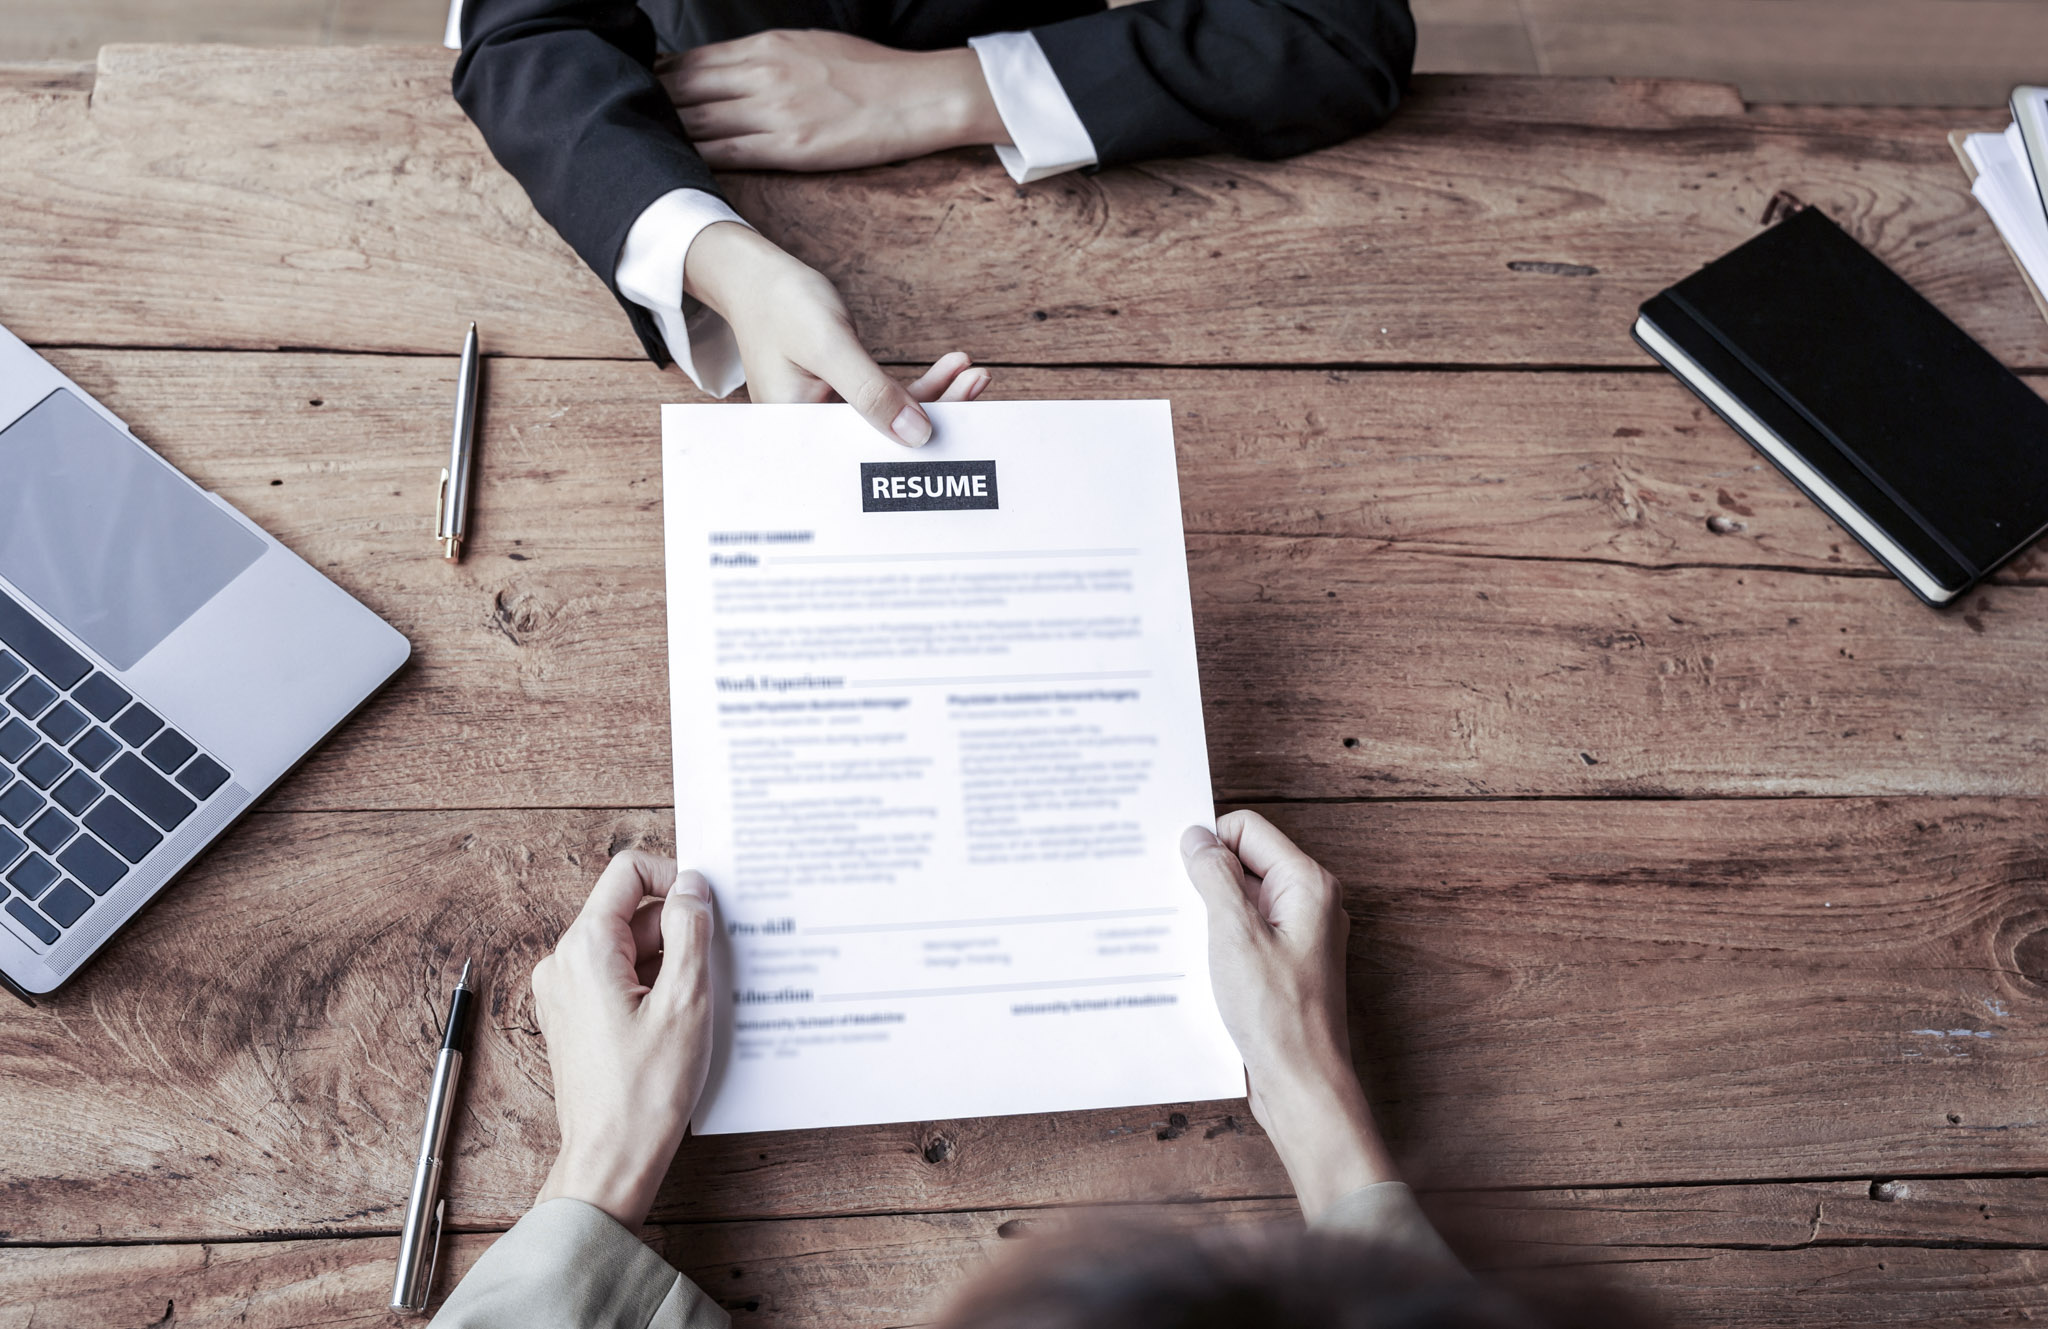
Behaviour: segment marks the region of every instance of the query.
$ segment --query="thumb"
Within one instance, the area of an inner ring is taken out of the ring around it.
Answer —
[[[933,428],[929,417],[904,386],[882,369],[859,344],[849,326],[840,326],[819,352],[817,364],[806,366],[879,431],[906,446],[920,447],[930,440]]]
[[[1236,855],[1205,827],[1195,826],[1184,832],[1180,845],[1184,864],[1193,885],[1202,898],[1212,923],[1228,921],[1241,925],[1248,923],[1254,912],[1242,866]]]
[[[710,883],[696,870],[680,872],[664,900],[659,916],[664,948],[661,965],[648,999],[661,1003],[661,1009],[672,1012],[683,1010],[708,992],[710,952],[713,933],[713,916]]]

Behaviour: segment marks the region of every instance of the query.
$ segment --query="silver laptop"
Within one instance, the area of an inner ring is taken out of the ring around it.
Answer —
[[[129,433],[123,423],[14,336],[0,328],[0,981],[22,999],[58,987],[251,805],[388,680],[410,655],[406,639],[225,502],[198,487]]]

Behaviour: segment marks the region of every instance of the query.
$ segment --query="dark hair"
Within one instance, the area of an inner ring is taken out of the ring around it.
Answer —
[[[1537,1323],[1508,1298],[1462,1273],[1359,1237],[1274,1228],[1210,1229],[1195,1234],[1157,1231],[1135,1235],[1113,1233],[1099,1225],[1061,1238],[1026,1238],[1026,1247],[971,1284],[940,1319],[938,1329],[1530,1329]]]

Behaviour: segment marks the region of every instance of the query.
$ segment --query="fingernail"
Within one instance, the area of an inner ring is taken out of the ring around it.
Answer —
[[[932,427],[928,418],[916,406],[907,406],[895,417],[891,427],[893,434],[906,445],[920,448],[931,438]]]
[[[970,385],[965,394],[966,400],[972,401],[979,397],[989,384],[990,378],[985,372],[981,372],[978,377]]]

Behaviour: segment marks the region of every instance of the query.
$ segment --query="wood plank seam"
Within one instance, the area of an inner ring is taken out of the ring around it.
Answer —
[[[1788,1252],[1815,1249],[1856,1249],[2048,1251],[2048,1241],[1942,1238],[1821,1236],[1794,1242],[1682,1241],[1632,1240],[1629,1250]],[[0,1251],[96,1251],[126,1248],[211,1247],[253,1248],[304,1241],[381,1243],[394,1240],[401,1234],[397,1230],[309,1230],[246,1235],[62,1241],[0,1240]],[[849,1216],[864,1220],[914,1219],[940,1216],[966,1218],[996,1214],[1065,1213],[1073,1206],[1017,1204],[999,1209],[934,1209],[872,1212]],[[648,1230],[672,1236],[744,1223],[764,1227],[816,1224],[821,1216],[788,1215],[726,1220],[718,1219],[675,1220],[646,1224]],[[447,1236],[502,1236],[511,1226],[466,1225],[445,1228]],[[1192,1200],[1179,1202],[1188,1207],[1294,1200],[1292,1196],[1242,1196],[1230,1201]],[[1155,1212],[1175,1204],[1171,1201],[1152,1201],[1124,1206]],[[1426,1203],[1440,1194],[1425,1190],[1417,1194]],[[1120,1206],[1094,1206],[1096,1212]]]
[[[1815,568],[1796,564],[1704,562],[1696,561],[1644,562],[1587,555],[1547,555],[1500,553],[1475,550],[1444,550],[1405,540],[1348,532],[1293,532],[1284,538],[1300,540],[1358,541],[1402,550],[1416,556],[1477,561],[1614,567],[1635,571],[1730,571],[1866,578],[1880,580],[1892,579],[1892,574],[1880,566]],[[1249,529],[1222,529],[1188,525],[1186,534],[1233,539],[1271,539],[1273,533]],[[2048,585],[2048,581],[2019,577],[2006,581],[1994,580],[1994,584],[2021,586]]]
[[[1873,1186],[1888,1183],[1980,1181],[2048,1181],[2048,1173],[2038,1169],[1968,1169],[1949,1171],[1887,1172],[1878,1175],[1862,1169],[1834,1174],[1791,1174],[1750,1177],[1717,1177],[1691,1180],[1669,1179],[1650,1181],[1594,1181],[1570,1185],[1573,1192],[1682,1190],[1692,1188],[1795,1185],[1829,1185],[1868,1180]],[[1523,1185],[1433,1186],[1418,1188],[1418,1194],[1444,1197],[1506,1195],[1538,1195],[1558,1191],[1560,1186],[1536,1183]]]
[[[1578,375],[1642,374],[1648,377],[1669,372],[1638,360],[1608,362],[1506,361],[1247,361],[1243,362],[1122,359],[1064,361],[978,358],[975,363],[989,369],[1060,372],[1173,371],[1192,373],[1423,373],[1452,375],[1508,373]],[[43,337],[26,343],[38,350],[126,353],[265,356],[290,354],[432,360],[448,359],[445,353],[432,349],[368,348],[313,344],[254,346],[66,340]],[[486,350],[485,358],[553,363],[634,366],[652,364],[642,357],[598,354],[550,353],[544,349],[497,354]],[[922,373],[928,363],[883,355],[875,360],[882,367]],[[694,393],[677,371],[663,370],[680,394]],[[2025,377],[2048,377],[2048,371],[2024,368],[2014,371]]]
[[[1726,792],[1691,794],[1621,789],[1609,794],[1535,793],[1284,795],[1217,799],[1218,808],[1400,807],[1409,805],[1542,804],[1556,807],[1583,804],[1593,806],[1647,803],[1682,803],[1693,805],[1779,803],[1811,805],[1821,803],[1898,804],[1951,796],[1921,792],[1899,792],[1874,794]],[[541,812],[566,812],[670,814],[675,810],[672,803],[622,802],[618,803],[537,803],[451,807],[390,805],[346,807],[325,804],[303,808],[260,808],[251,810],[244,819],[451,813],[478,816]],[[1627,1182],[1609,1183],[1617,1186],[1721,1184],[1723,1178],[1710,1181]],[[1941,1175],[2024,1176],[2048,1175],[2017,1171],[2009,1173],[1945,1174]],[[1754,1180],[1840,1180],[1836,1177],[1776,1178]],[[1986,797],[2028,798],[2034,795],[1986,795]]]

